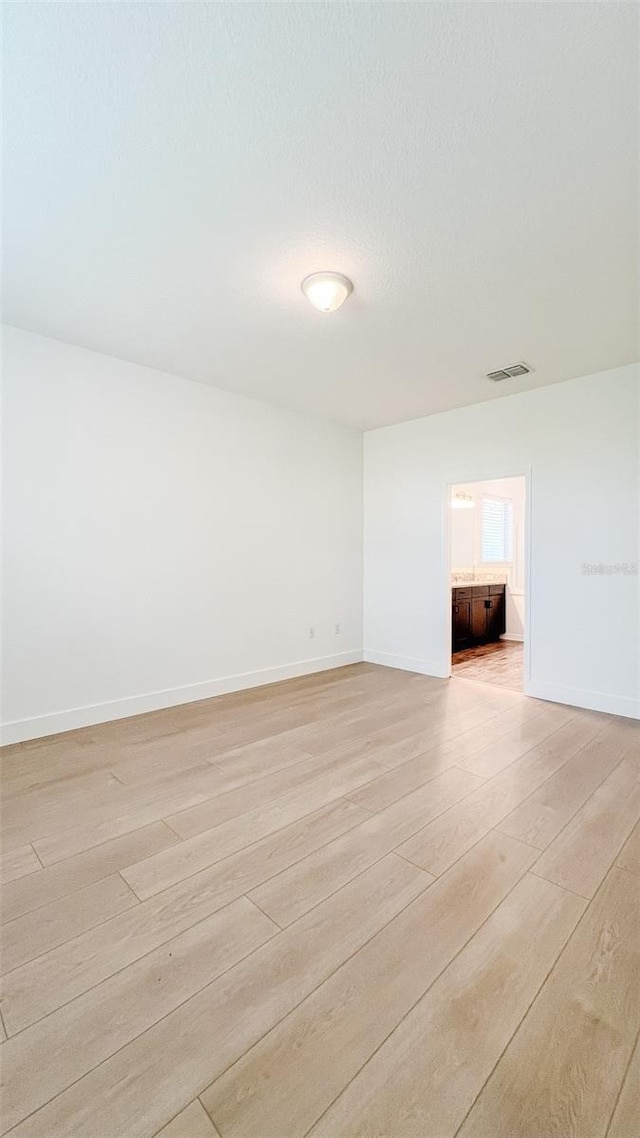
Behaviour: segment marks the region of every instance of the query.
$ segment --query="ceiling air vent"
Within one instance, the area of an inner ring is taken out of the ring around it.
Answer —
[[[525,363],[521,362],[505,368],[487,373],[487,378],[494,382],[499,382],[509,378],[522,376],[528,374],[531,370]]]

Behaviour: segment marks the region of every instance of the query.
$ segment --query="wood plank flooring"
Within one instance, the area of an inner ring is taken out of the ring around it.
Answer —
[[[462,678],[506,687],[515,690],[522,691],[524,674],[524,647],[522,643],[502,640],[497,642],[466,649],[453,653],[452,658],[452,675],[457,678]]]
[[[455,676],[449,682],[364,664],[6,748],[2,757],[0,1051],[3,1091],[0,1132],[20,1138],[626,1138],[638,1138],[640,994],[640,723],[529,699],[505,686],[487,686]]]

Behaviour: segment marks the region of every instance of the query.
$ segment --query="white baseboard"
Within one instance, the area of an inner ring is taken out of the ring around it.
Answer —
[[[365,648],[363,655],[364,661],[392,668],[409,671],[439,678],[449,678],[449,670],[445,670],[442,665],[421,658],[407,657]]]
[[[408,657],[367,649],[363,652],[358,650],[286,664],[254,672],[245,673],[177,688],[128,697],[119,700],[61,711],[28,719],[9,722],[0,726],[2,744],[7,745],[54,734],[226,694],[364,661],[384,666],[446,679],[449,675],[440,664],[420,658]],[[532,697],[640,720],[640,700],[608,694],[531,681],[526,684],[526,694]]]
[[[572,706],[635,719],[640,718],[640,700],[611,694],[584,690],[558,685],[528,681],[525,685],[525,694],[531,697]],[[442,665],[420,658],[406,657],[370,649],[364,649],[363,661],[387,667],[414,672],[441,678],[449,678],[449,672],[444,670]]]
[[[66,710],[0,725],[2,744],[7,745],[132,716],[277,682],[356,663],[363,661],[363,652],[358,650],[281,665],[259,671],[240,674],[177,688],[128,697],[114,701]]]
[[[535,681],[528,681],[525,686],[525,694],[532,697],[553,702],[557,702],[567,705],[640,720],[640,700],[629,697],[618,696],[606,693],[577,689],[560,685],[542,683]]]
[[[500,635],[500,640],[506,641],[523,642],[525,637],[522,634],[510,633],[505,633]]]

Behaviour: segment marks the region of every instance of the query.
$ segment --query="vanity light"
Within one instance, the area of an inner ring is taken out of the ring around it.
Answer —
[[[332,272],[318,272],[308,276],[302,281],[301,286],[303,292],[314,307],[323,312],[332,312],[340,307],[353,290],[352,282],[346,277],[341,274]]]
[[[456,492],[453,496],[451,502],[451,507],[454,509],[470,509],[475,507],[475,502],[472,495],[462,492]]]

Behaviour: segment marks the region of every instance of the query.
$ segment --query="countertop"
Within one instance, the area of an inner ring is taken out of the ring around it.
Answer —
[[[494,586],[498,585],[506,587],[507,582],[498,580],[491,580],[484,579],[480,580],[468,580],[452,582],[451,587],[452,589],[459,588],[465,588],[483,586]]]

